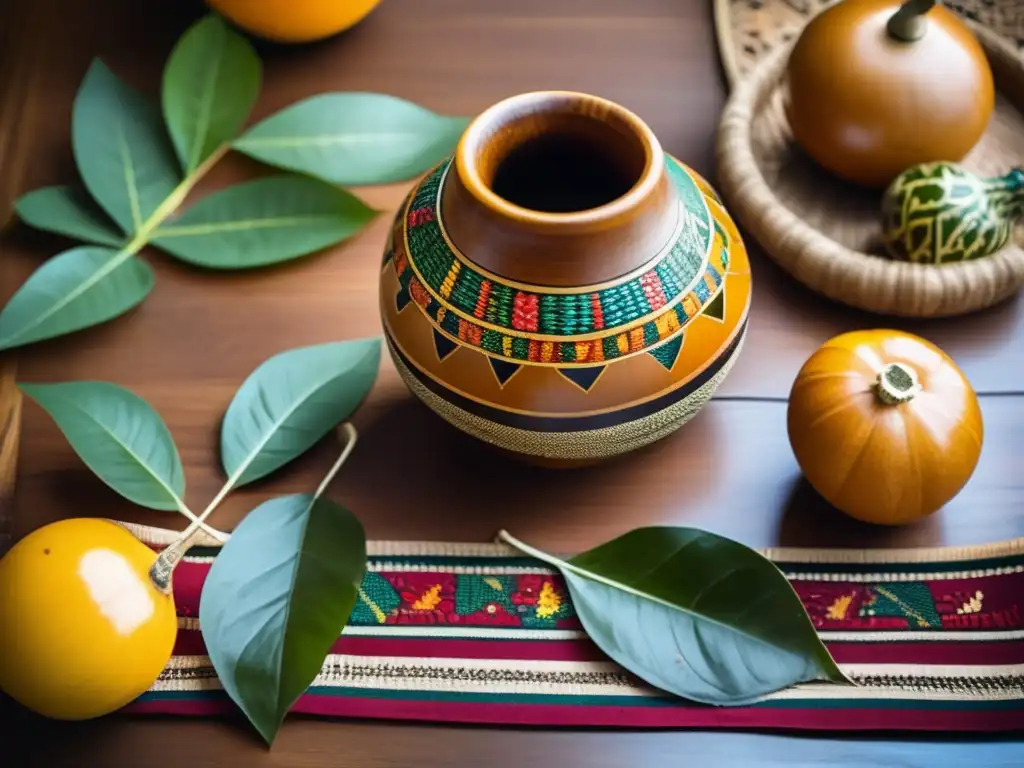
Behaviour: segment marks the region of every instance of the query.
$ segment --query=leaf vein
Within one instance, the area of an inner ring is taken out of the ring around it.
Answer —
[[[216,88],[224,52],[223,48],[225,31],[222,25],[215,25],[219,34],[218,51],[211,66],[212,70],[204,81],[205,87],[200,96],[200,110],[197,117],[196,130],[190,150],[188,165],[189,169],[195,168],[199,164],[205,139],[208,132],[212,114],[213,98]]]
[[[7,346],[10,341],[23,337],[29,332],[41,324],[92,288],[130,258],[134,255],[129,250],[122,250],[115,253],[113,257],[88,278],[80,283],[76,288],[69,292],[60,300],[51,305],[50,309],[40,315],[32,322],[22,327],[18,332],[4,340],[0,340],[0,344]]]
[[[351,145],[379,144],[387,141],[400,142],[415,141],[422,138],[421,134],[413,132],[388,133],[376,132],[374,133],[360,133],[278,136],[263,137],[255,136],[241,138],[234,143],[235,147],[241,149],[249,149],[259,147],[301,147],[305,146],[322,147],[353,144]]]
[[[298,227],[321,221],[337,221],[337,216],[333,214],[305,214],[293,216],[270,217],[261,219],[250,219],[191,225],[173,225],[158,229],[155,234],[155,239],[170,237],[199,236],[243,230],[266,229],[280,227]]]
[[[136,182],[134,166],[131,155],[131,151],[125,136],[123,122],[119,119],[116,124],[118,145],[124,169],[126,189],[128,195],[133,227],[133,233],[138,232],[142,225],[142,217]]]

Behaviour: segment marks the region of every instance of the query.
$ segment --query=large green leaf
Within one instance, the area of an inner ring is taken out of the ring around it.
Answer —
[[[73,186],[52,186],[33,190],[17,200],[15,209],[19,217],[27,224],[35,228],[102,245],[120,247],[126,239],[83,189]]]
[[[349,511],[325,499],[306,494],[272,498],[244,517],[214,561],[205,580],[199,611],[200,626],[209,657],[226,692],[239,706],[268,743],[272,743],[288,709],[316,678],[330,649],[341,634],[356,600],[366,563],[365,538],[361,525]]]
[[[194,24],[178,41],[166,65],[163,78],[162,98],[165,121],[185,173],[191,173],[221,146],[235,137],[251,111],[259,93],[261,73],[260,61],[247,39],[230,28],[219,16],[211,14]]]
[[[414,103],[385,94],[355,92],[321,94],[297,103],[269,117],[250,129],[233,143],[236,149],[268,164],[305,173],[342,185],[370,185],[402,181],[423,173],[452,153],[468,123],[469,118],[438,115]]]
[[[130,391],[110,383],[82,381],[53,384],[21,384],[20,389],[47,411],[84,463],[102,480],[121,495],[139,505],[160,510],[179,510],[183,508],[185,481],[181,462],[172,437],[158,414],[142,399]]]
[[[221,459],[230,484],[238,486],[265,476],[302,454],[338,424],[350,416],[373,386],[378,372],[381,346],[378,338],[329,343],[290,350],[271,357],[253,371],[237,392],[224,417],[221,433]]]
[[[0,349],[19,346],[44,339],[58,336],[107,321],[127,311],[141,302],[153,287],[155,278],[151,268],[144,262],[123,251],[97,246],[80,246],[52,257],[33,273],[0,313]]]
[[[154,243],[182,260],[205,267],[221,269],[242,269],[267,265],[311,253],[343,240],[362,229],[377,213],[347,191],[314,179],[295,175],[282,175],[245,182],[212,194],[196,203],[173,222],[159,228],[154,236]]]
[[[118,79],[100,60],[95,60],[90,67],[76,96],[72,114],[72,143],[76,163],[87,189],[108,214],[127,232],[135,234],[178,185],[181,174],[157,107]]]
[[[653,686],[696,701],[720,705],[748,704],[764,695],[804,681],[848,682],[816,634],[804,607],[784,575],[765,557],[737,542],[701,530],[679,527],[639,528],[594,549],[564,561],[528,546],[503,533],[503,538],[520,549],[557,567],[565,576],[577,614],[591,639],[612,659]]]

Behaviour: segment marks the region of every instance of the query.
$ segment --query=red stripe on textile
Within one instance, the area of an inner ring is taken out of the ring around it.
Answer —
[[[589,640],[540,640],[441,638],[343,636],[332,647],[332,653],[348,655],[511,660],[602,661],[608,658]],[[847,642],[826,644],[838,664],[946,664],[965,665],[1024,664],[1024,643],[1017,641],[978,641],[962,642],[941,640],[914,642]],[[180,630],[173,650],[176,656],[205,655],[206,651],[200,631]]]
[[[953,633],[945,633],[945,640],[910,642],[859,642],[825,643],[836,661],[841,664],[870,664],[979,665],[1024,664],[1024,644],[1020,641],[957,641],[949,636]]]
[[[714,707],[586,706],[545,704],[419,701],[307,694],[297,701],[291,713],[334,717],[507,725],[592,726],[611,728],[765,728],[790,730],[877,731],[913,730],[924,731],[993,732],[1019,730],[1024,722],[1024,708],[997,710],[983,709],[923,710],[886,708],[784,709]],[[159,699],[134,702],[124,709],[124,713],[210,716],[234,711],[233,705],[223,698],[209,699],[200,694],[194,699]]]

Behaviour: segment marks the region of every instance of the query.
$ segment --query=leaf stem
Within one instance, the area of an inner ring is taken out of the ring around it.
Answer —
[[[344,434],[345,445],[338,459],[325,476],[314,494],[314,500],[323,495],[329,485],[340,470],[351,453],[355,446],[358,438],[357,432],[351,423],[346,422],[341,425],[340,430]]]
[[[203,512],[192,520],[191,524],[169,545],[159,554],[149,572],[151,581],[158,590],[166,594],[171,593],[171,579],[175,568],[191,546],[199,531],[205,527],[205,521],[232,489],[237,478],[230,478]],[[345,439],[345,444],[338,459],[327,473],[314,495],[314,500],[320,497],[337,474],[353,450],[358,436],[356,430],[350,423],[346,422],[339,428]]]
[[[578,576],[660,603],[676,609],[680,608],[660,598],[644,593],[626,585],[600,575],[577,567],[568,562],[530,546],[517,539],[503,529],[498,533],[498,538],[523,552],[564,572],[568,571]]]
[[[184,201],[188,194],[195,185],[226,153],[230,148],[229,143],[224,143],[193,171],[185,176],[175,189],[169,194],[138,229],[132,238],[122,250],[130,255],[135,253],[147,244],[150,238],[156,230]]]
[[[193,523],[198,523],[201,530],[205,532],[221,543],[225,542],[229,536],[225,533],[199,520],[198,516],[187,506],[183,500],[175,496],[175,500],[177,504],[179,512]]]
[[[554,566],[560,568],[567,564],[560,560],[517,539],[507,532],[503,528],[498,534],[497,538],[530,556]]]

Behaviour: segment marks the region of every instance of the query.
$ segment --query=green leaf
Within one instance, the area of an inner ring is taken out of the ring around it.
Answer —
[[[0,349],[10,348],[65,334],[104,322],[122,314],[141,302],[153,287],[156,278],[147,264],[125,252],[98,246],[80,246],[54,256],[33,273],[0,313]]]
[[[308,177],[282,175],[245,182],[212,194],[196,203],[173,222],[159,228],[154,235],[154,243],[182,260],[205,267],[220,269],[241,269],[268,265],[311,253],[341,241],[362,229],[377,213],[345,190]]]
[[[157,510],[182,510],[185,483],[182,465],[173,440],[165,424],[149,404],[132,392],[110,383],[82,381],[53,384],[21,384],[20,389],[48,412],[84,463],[104,482],[114,490],[134,503]]]
[[[76,96],[72,114],[72,141],[75,160],[86,187],[103,209],[128,233],[135,234],[176,188],[181,179],[176,160],[157,107],[118,79],[98,58],[92,63]]]
[[[414,103],[385,94],[354,92],[321,94],[299,102],[269,117],[250,129],[233,143],[236,149],[266,163],[315,176],[336,184],[353,186],[391,183],[409,179],[425,172],[452,153],[470,118],[438,115]]]
[[[230,28],[219,16],[211,14],[194,24],[177,42],[164,70],[162,96],[164,117],[178,156],[186,173],[194,171],[221,146],[235,137],[248,116],[258,96],[261,76],[260,60],[247,39]]]
[[[199,611],[200,626],[209,657],[226,692],[237,703],[268,744],[272,743],[287,711],[317,676],[331,647],[340,636],[355,603],[366,563],[365,535],[359,522],[350,512],[328,500],[307,494],[273,498],[250,512],[236,528],[209,570],[202,593]]]
[[[557,567],[565,576],[577,614],[591,639],[613,660],[653,686],[699,702],[721,705],[746,705],[771,692],[805,681],[848,682],[818,637],[804,607],[784,575],[765,557],[737,542],[701,530],[679,527],[648,527],[635,530],[565,562],[528,546],[503,533],[502,538],[521,550]]]
[[[238,486],[265,476],[301,455],[338,424],[350,416],[373,386],[378,372],[381,350],[380,339],[373,338],[329,343],[290,350],[271,357],[254,370],[239,389],[226,412],[221,430],[221,459],[230,484]]]
[[[19,217],[27,224],[35,228],[98,244],[119,247],[125,242],[125,237],[89,197],[83,189],[72,186],[52,186],[33,190],[17,200],[15,209]]]

